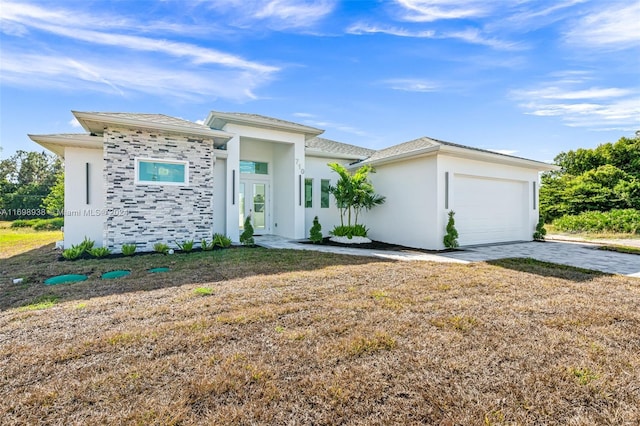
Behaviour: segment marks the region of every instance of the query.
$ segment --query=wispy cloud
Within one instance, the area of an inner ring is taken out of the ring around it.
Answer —
[[[413,92],[433,92],[439,89],[441,87],[436,83],[426,79],[408,78],[398,78],[396,79],[392,79],[384,80],[382,83],[386,86],[394,90]]]
[[[304,124],[322,129],[326,129],[337,130],[347,133],[359,136],[366,136],[369,134],[367,132],[358,128],[344,123],[331,121],[327,120],[323,120],[316,115],[305,113],[301,113],[306,115],[300,117],[304,118],[306,116],[310,117],[304,120]],[[294,115],[300,116],[299,113],[294,113]]]
[[[567,43],[588,47],[614,49],[638,48],[640,44],[640,2],[634,1],[628,2],[609,2],[606,9],[592,12],[578,20],[566,34]]]
[[[583,87],[592,82],[592,75],[583,73],[566,73],[560,80],[550,81],[529,89],[517,90],[511,93],[512,97],[518,101],[527,114],[544,117],[559,117],[566,126],[588,128],[592,130],[613,129],[626,131],[636,129],[640,124],[640,90],[636,88],[606,87]],[[570,75],[570,79],[563,78]]]
[[[315,25],[331,13],[336,8],[337,0],[227,0],[215,0],[209,3],[210,8],[226,14],[231,21],[232,25],[243,27],[256,26],[265,26],[270,29],[279,30],[301,29],[306,30]]]
[[[28,86],[63,88],[70,90],[92,90],[125,96],[131,91],[159,95],[164,93],[181,98],[198,99],[221,97],[235,99],[256,99],[255,90],[261,85],[269,81],[281,68],[246,59],[238,55],[189,43],[167,39],[164,31],[162,38],[121,33],[121,28],[134,26],[132,21],[109,15],[86,16],[71,10],[45,8],[34,5],[5,2],[0,20],[4,30],[6,22],[12,26],[11,35],[20,37],[31,32],[39,32],[69,40],[59,49],[55,43],[49,43],[46,49],[36,49],[20,38],[9,48],[3,50],[3,59],[0,65],[0,80],[5,84]],[[92,52],[99,46],[117,49],[117,55],[101,56]],[[139,23],[137,27],[144,28],[145,24]]]
[[[296,112],[292,115],[296,117],[307,118],[313,118],[317,116],[314,114],[302,112]]]
[[[445,19],[458,19],[475,17],[487,15],[490,11],[491,0],[459,0],[455,1],[447,0],[396,0],[396,2],[405,9],[404,14],[404,19],[415,22],[430,22]]]
[[[456,39],[467,43],[488,46],[496,49],[507,50],[518,50],[525,47],[520,43],[505,41],[492,37],[487,36],[480,30],[476,28],[470,28],[454,31],[444,31],[439,32],[431,29],[427,30],[410,30],[405,28],[389,25],[379,25],[360,22],[353,24],[346,29],[347,34],[361,35],[381,33],[399,37],[439,39]]]
[[[72,128],[79,128],[82,126],[74,116],[68,123]]]

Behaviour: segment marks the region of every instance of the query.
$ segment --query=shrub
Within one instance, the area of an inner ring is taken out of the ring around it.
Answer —
[[[85,248],[80,245],[72,245],[70,248],[63,250],[62,255],[64,259],[69,260],[75,260],[77,259],[85,253]]]
[[[454,217],[455,213],[452,209],[448,214],[449,219],[446,227],[446,234],[444,237],[443,242],[446,248],[452,249],[459,246],[457,239],[459,235],[455,227],[455,222]]]
[[[57,230],[61,229],[64,225],[64,218],[53,218],[49,219],[37,219],[32,225],[34,230]]]
[[[11,228],[20,228],[31,227],[32,225],[30,220],[18,219],[19,220],[14,220],[11,224]]]
[[[314,243],[322,243],[323,239],[323,236],[321,230],[321,226],[320,224],[317,216],[315,216],[313,222],[313,224],[310,230],[310,235],[309,239]]]
[[[560,231],[569,232],[603,232],[640,234],[640,211],[635,209],[615,209],[608,212],[593,211],[585,212],[575,215],[566,215],[553,221],[553,226]]]
[[[240,242],[244,245],[254,245],[255,241],[253,237],[254,231],[253,227],[251,223],[251,216],[247,216],[247,217],[244,223],[244,230],[242,234],[240,236]]]
[[[536,226],[536,230],[533,234],[533,239],[537,241],[543,241],[545,240],[545,236],[547,232],[543,225],[545,225],[544,221],[541,216],[538,223]]]
[[[169,246],[166,244],[158,242],[159,243],[154,244],[154,251],[158,253],[165,254],[165,255],[168,254],[169,250]]]
[[[211,242],[211,244],[208,244],[206,239],[202,239],[201,242],[201,249],[204,251],[209,251],[213,249],[214,247],[214,241]]]
[[[123,244],[121,250],[122,254],[126,256],[131,256],[135,253],[136,249],[136,245],[134,244]]]
[[[212,248],[216,246],[218,246],[222,248],[226,248],[230,247],[232,242],[230,238],[223,234],[219,233],[215,233],[214,235],[213,233],[213,239],[211,245]],[[251,235],[252,236],[253,234],[253,230],[252,228]],[[245,225],[245,230],[246,228],[246,223]]]
[[[350,239],[353,237],[367,237],[368,233],[368,229],[362,224],[359,224],[351,226],[337,226],[329,233],[332,235],[338,237],[346,237]]]
[[[93,247],[95,242],[94,241],[89,239],[85,236],[83,241],[79,244],[79,247],[83,247],[82,248],[84,252],[89,252]]]
[[[98,248],[93,248],[89,250],[88,251],[89,254],[97,258],[100,258],[105,257],[110,254],[111,254],[111,250],[110,250],[106,247],[96,247]]]
[[[175,242],[179,249],[187,253],[191,252],[193,250],[194,242],[193,240],[188,240],[182,243]]]

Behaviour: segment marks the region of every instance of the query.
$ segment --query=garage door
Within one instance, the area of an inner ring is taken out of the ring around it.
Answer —
[[[528,228],[527,183],[522,181],[491,179],[474,176],[455,174],[454,178],[453,193],[453,210],[455,210],[455,221],[459,236],[458,240],[461,245],[469,245],[524,240],[528,240],[531,232]]]

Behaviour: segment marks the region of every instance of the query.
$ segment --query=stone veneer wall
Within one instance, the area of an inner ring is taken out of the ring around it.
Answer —
[[[105,209],[109,213],[105,222],[104,245],[115,252],[120,252],[122,244],[136,243],[138,251],[152,251],[155,243],[161,242],[175,248],[175,241],[195,240],[197,245],[203,238],[210,239],[213,225],[213,171],[214,163],[213,140],[194,139],[170,134],[152,133],[146,131],[108,128],[104,134],[104,157]],[[144,158],[189,161],[189,185],[185,186],[135,184],[135,158]]]

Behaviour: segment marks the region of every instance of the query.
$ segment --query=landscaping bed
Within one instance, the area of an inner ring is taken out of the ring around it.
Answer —
[[[373,240],[369,243],[345,244],[333,241],[328,237],[324,237],[322,241],[321,245],[349,248],[364,249],[387,251],[407,251],[434,254],[443,253],[462,250],[463,249],[428,250],[408,247],[395,244],[391,244]],[[305,244],[313,244],[320,245],[309,240],[303,240],[298,243]]]

